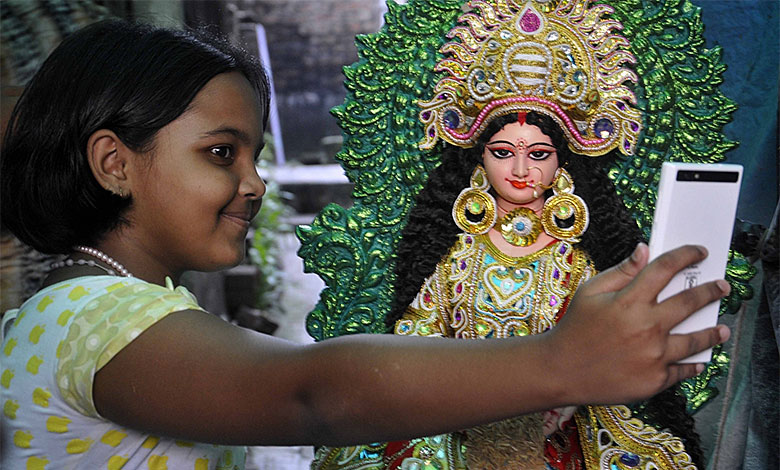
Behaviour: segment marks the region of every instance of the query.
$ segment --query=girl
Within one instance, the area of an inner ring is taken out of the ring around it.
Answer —
[[[112,21],[95,24],[67,37],[42,66],[18,102],[4,138],[1,165],[2,226],[39,251],[66,255],[52,270],[40,291],[18,309],[4,315],[1,384],[3,410],[3,468],[242,468],[240,445],[326,444],[340,445],[432,434],[562,405],[624,402],[646,397],[702,370],[701,365],[677,365],[674,361],[727,339],[728,329],[721,327],[683,336],[669,336],[668,329],[699,307],[725,295],[727,283],[709,283],[657,305],[655,295],[676,271],[707,255],[702,248],[684,247],[645,267],[648,249],[640,245],[620,267],[596,278],[580,289],[565,321],[548,336],[471,343],[404,338],[353,337],[303,346],[232,326],[203,311],[185,288],[173,287],[184,270],[218,270],[237,264],[243,257],[246,232],[265,190],[253,163],[261,147],[269,100],[267,80],[256,60],[222,41],[195,34]],[[457,366],[426,377],[423,373],[442,360]],[[493,358],[489,366],[476,359],[487,353]],[[410,394],[421,397],[411,407],[404,398]],[[489,404],[477,406],[478,395]]]

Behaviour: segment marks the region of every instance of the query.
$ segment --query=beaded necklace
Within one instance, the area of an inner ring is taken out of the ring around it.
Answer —
[[[95,267],[100,269],[111,275],[117,275],[125,277],[129,277],[133,275],[121,264],[100,250],[82,245],[78,245],[73,248],[75,252],[80,252],[93,257],[111,267],[110,269],[100,264],[93,260],[88,260],[67,258],[61,261],[53,263],[49,266],[52,270],[75,265]]]

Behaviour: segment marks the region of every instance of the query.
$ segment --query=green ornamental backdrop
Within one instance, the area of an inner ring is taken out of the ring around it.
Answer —
[[[297,233],[303,245],[299,250],[306,272],[317,273],[327,284],[315,309],[308,315],[307,330],[316,341],[353,333],[386,333],[383,319],[391,307],[393,296],[395,249],[408,214],[430,171],[439,164],[440,147],[427,152],[417,149],[424,131],[416,101],[429,99],[440,74],[432,72],[435,63],[443,57],[439,50],[464,8],[459,0],[411,0],[402,5],[390,0],[383,28],[377,33],[356,37],[359,61],[345,68],[346,101],[332,110],[343,132],[344,144],[337,157],[353,186],[354,207],[347,209],[331,203],[320,212],[310,226],[299,226]],[[645,120],[636,155],[616,161],[608,174],[648,239],[662,161],[719,162],[738,144],[725,138],[722,129],[737,106],[717,89],[724,71],[720,48],[705,49],[700,10],[688,0],[607,0],[614,9],[612,17],[623,23],[623,31],[637,60],[635,69],[640,79],[634,90]],[[732,250],[726,277],[733,291],[721,304],[721,313],[735,313],[742,301],[753,296],[748,282],[755,272],[744,256]],[[725,372],[730,359],[718,348],[705,373],[682,384],[693,412],[717,393],[712,380]]]

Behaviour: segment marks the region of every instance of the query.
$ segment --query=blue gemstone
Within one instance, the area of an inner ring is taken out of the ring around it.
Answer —
[[[523,231],[525,228],[525,224],[522,222],[517,222],[515,225],[515,229],[518,231]]]
[[[606,138],[613,133],[614,129],[614,125],[608,118],[603,118],[598,120],[595,124],[594,128],[594,132],[597,138]]]
[[[620,458],[620,462],[624,464],[629,467],[636,467],[640,462],[640,457],[637,455],[629,452],[625,452]]]
[[[460,126],[460,121],[458,115],[455,111],[451,110],[447,110],[444,114],[443,119],[445,126],[451,129],[456,129]]]

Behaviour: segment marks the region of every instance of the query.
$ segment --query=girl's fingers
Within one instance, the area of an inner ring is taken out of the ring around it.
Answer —
[[[669,336],[669,340],[667,346],[667,357],[670,362],[676,362],[704,350],[724,342],[730,337],[730,330],[724,325],[717,325],[717,326],[683,335],[675,334]]]
[[[661,302],[657,307],[662,310],[659,319],[662,325],[665,329],[670,330],[690,315],[708,304],[728,295],[730,288],[729,284],[723,280],[708,282],[696,287],[684,290]]]
[[[654,302],[660,292],[678,272],[690,265],[701,261],[708,255],[705,247],[694,245],[686,245],[665,253],[658,257],[648,264],[620,294],[642,301]]]
[[[687,363],[683,364],[673,364],[668,367],[669,372],[666,383],[662,389],[665,389],[683,380],[696,376],[704,370],[704,365],[699,363]]]
[[[589,286],[589,293],[596,294],[619,291],[628,285],[639,273],[647,264],[648,252],[647,244],[639,243],[630,257],[625,259],[618,264],[596,276],[587,283]]]

